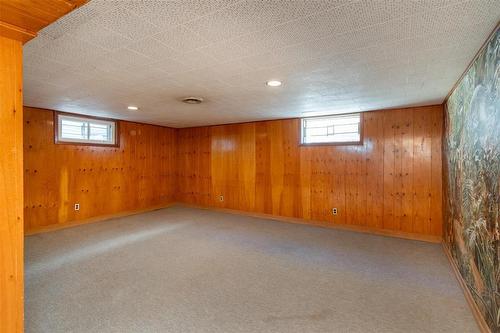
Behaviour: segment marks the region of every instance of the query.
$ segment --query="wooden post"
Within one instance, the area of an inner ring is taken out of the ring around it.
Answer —
[[[15,333],[23,331],[23,117],[22,94],[22,42],[0,36],[0,332]]]

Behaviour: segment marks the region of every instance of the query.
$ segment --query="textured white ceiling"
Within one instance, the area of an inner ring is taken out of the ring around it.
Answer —
[[[26,44],[24,51],[24,105],[179,127],[292,117],[325,113],[336,113],[441,103],[489,34],[500,19],[499,0],[364,0],[358,1],[336,0],[171,0],[94,0],[42,30],[38,37]],[[178,100],[187,96],[200,96],[206,100],[202,105],[185,105]],[[284,85],[277,88],[266,87],[265,82],[270,79],[281,79]],[[127,105],[139,105],[140,111],[127,111]]]

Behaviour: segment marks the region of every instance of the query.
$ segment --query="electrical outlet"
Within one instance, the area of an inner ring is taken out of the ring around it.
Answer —
[[[332,213],[333,215],[337,215],[338,211],[338,209],[336,208],[332,208]]]
[[[80,209],[80,205],[81,204],[77,203],[74,205],[74,210],[77,211],[81,210]]]
[[[225,196],[221,195],[220,194],[219,199],[222,203],[224,201],[224,197]]]

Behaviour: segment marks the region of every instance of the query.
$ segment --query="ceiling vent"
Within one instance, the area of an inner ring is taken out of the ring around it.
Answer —
[[[187,97],[182,99],[182,102],[188,104],[201,104],[203,102],[203,98],[199,97]]]

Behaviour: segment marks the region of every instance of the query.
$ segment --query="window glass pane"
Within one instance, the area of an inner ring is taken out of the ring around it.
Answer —
[[[87,137],[87,123],[82,121],[77,121],[65,119],[62,119],[61,126],[61,137],[63,138],[78,139],[86,139]]]
[[[334,128],[334,132],[335,134],[348,133],[358,133],[358,124],[348,124],[344,125],[335,125]]]
[[[355,142],[359,142],[361,138],[360,132],[361,128],[360,118],[361,119],[360,114],[351,114],[347,115],[339,115],[320,117],[306,118],[302,119],[302,143],[332,143]]]
[[[58,127],[58,140],[64,142],[86,143],[107,144],[115,144],[115,133],[116,123],[113,121],[63,115],[57,115]]]
[[[306,128],[306,134],[308,137],[311,136],[321,136],[328,135],[327,132],[327,128],[325,127],[322,127],[318,128]]]
[[[110,141],[111,137],[111,132],[110,127],[109,125],[101,124],[89,123],[90,127],[90,133],[89,138],[90,140],[101,141],[106,141],[106,142]]]

